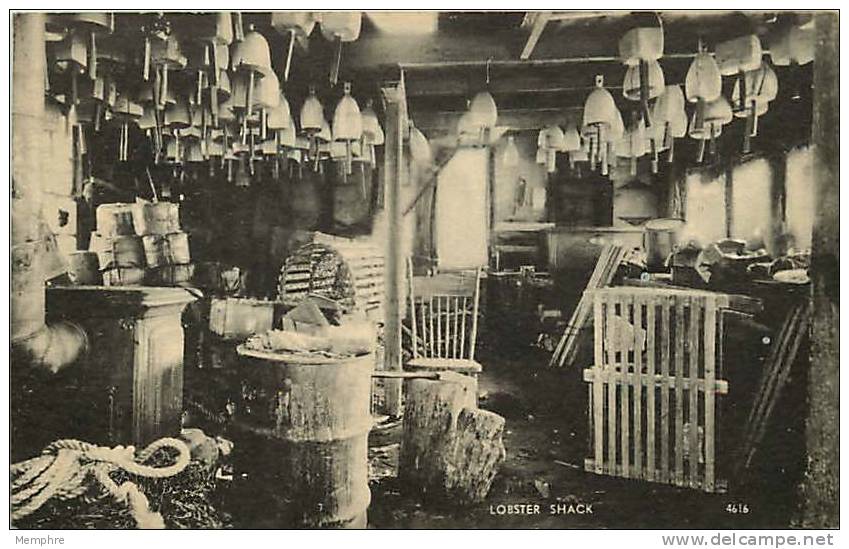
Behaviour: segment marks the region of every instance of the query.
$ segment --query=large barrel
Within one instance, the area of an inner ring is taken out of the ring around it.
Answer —
[[[241,444],[237,440],[234,457],[237,472],[245,472],[257,482],[257,486],[272,496],[276,508],[267,510],[277,523],[260,525],[276,528],[366,528],[369,503],[367,441],[371,425],[370,406],[371,375],[375,361],[372,354],[337,360],[320,357],[305,357],[253,351],[241,346],[237,349],[243,358],[242,399],[237,412],[237,428],[243,434],[249,435],[249,441]]]

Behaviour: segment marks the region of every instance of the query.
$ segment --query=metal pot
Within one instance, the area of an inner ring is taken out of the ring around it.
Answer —
[[[646,253],[647,270],[651,272],[663,272],[667,270],[666,261],[678,243],[678,235],[684,223],[683,219],[669,218],[661,218],[648,221],[645,225],[644,241],[643,243]]]

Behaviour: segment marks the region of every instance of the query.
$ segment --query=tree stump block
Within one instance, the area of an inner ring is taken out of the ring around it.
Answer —
[[[496,414],[476,409],[475,378],[445,371],[441,380],[415,379],[407,381],[402,441],[399,462],[399,477],[404,488],[429,497],[450,498],[456,502],[469,503],[484,500],[500,465],[506,455],[502,439],[504,419]]]

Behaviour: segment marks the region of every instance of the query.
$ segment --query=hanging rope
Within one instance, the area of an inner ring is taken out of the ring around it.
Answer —
[[[85,482],[90,476],[98,481],[102,489],[116,501],[128,507],[138,527],[142,529],[164,529],[164,521],[160,514],[150,510],[148,500],[135,483],[127,481],[119,485],[109,475],[119,469],[137,477],[164,478],[173,476],[183,471],[190,461],[189,449],[182,441],[172,438],[162,438],[152,443],[140,452],[136,460],[134,446],[101,447],[88,443],[70,439],[56,441],[46,447],[41,456],[11,465],[11,521],[15,522],[33,513],[53,497],[67,501],[85,493],[89,489]],[[179,453],[173,464],[165,467],[152,467],[143,464],[162,448],[173,448]]]

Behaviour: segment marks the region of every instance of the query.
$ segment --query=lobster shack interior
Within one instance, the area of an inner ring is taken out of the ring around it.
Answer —
[[[244,528],[332,527],[377,528],[736,528],[835,527],[838,523],[838,14],[774,11],[500,11],[158,12],[12,12],[11,197],[11,435],[14,525],[23,528],[91,527]],[[49,456],[73,462],[77,474],[57,480]],[[145,505],[118,493],[121,480],[146,496]],[[50,473],[49,490],[26,492],[27,486]]]

